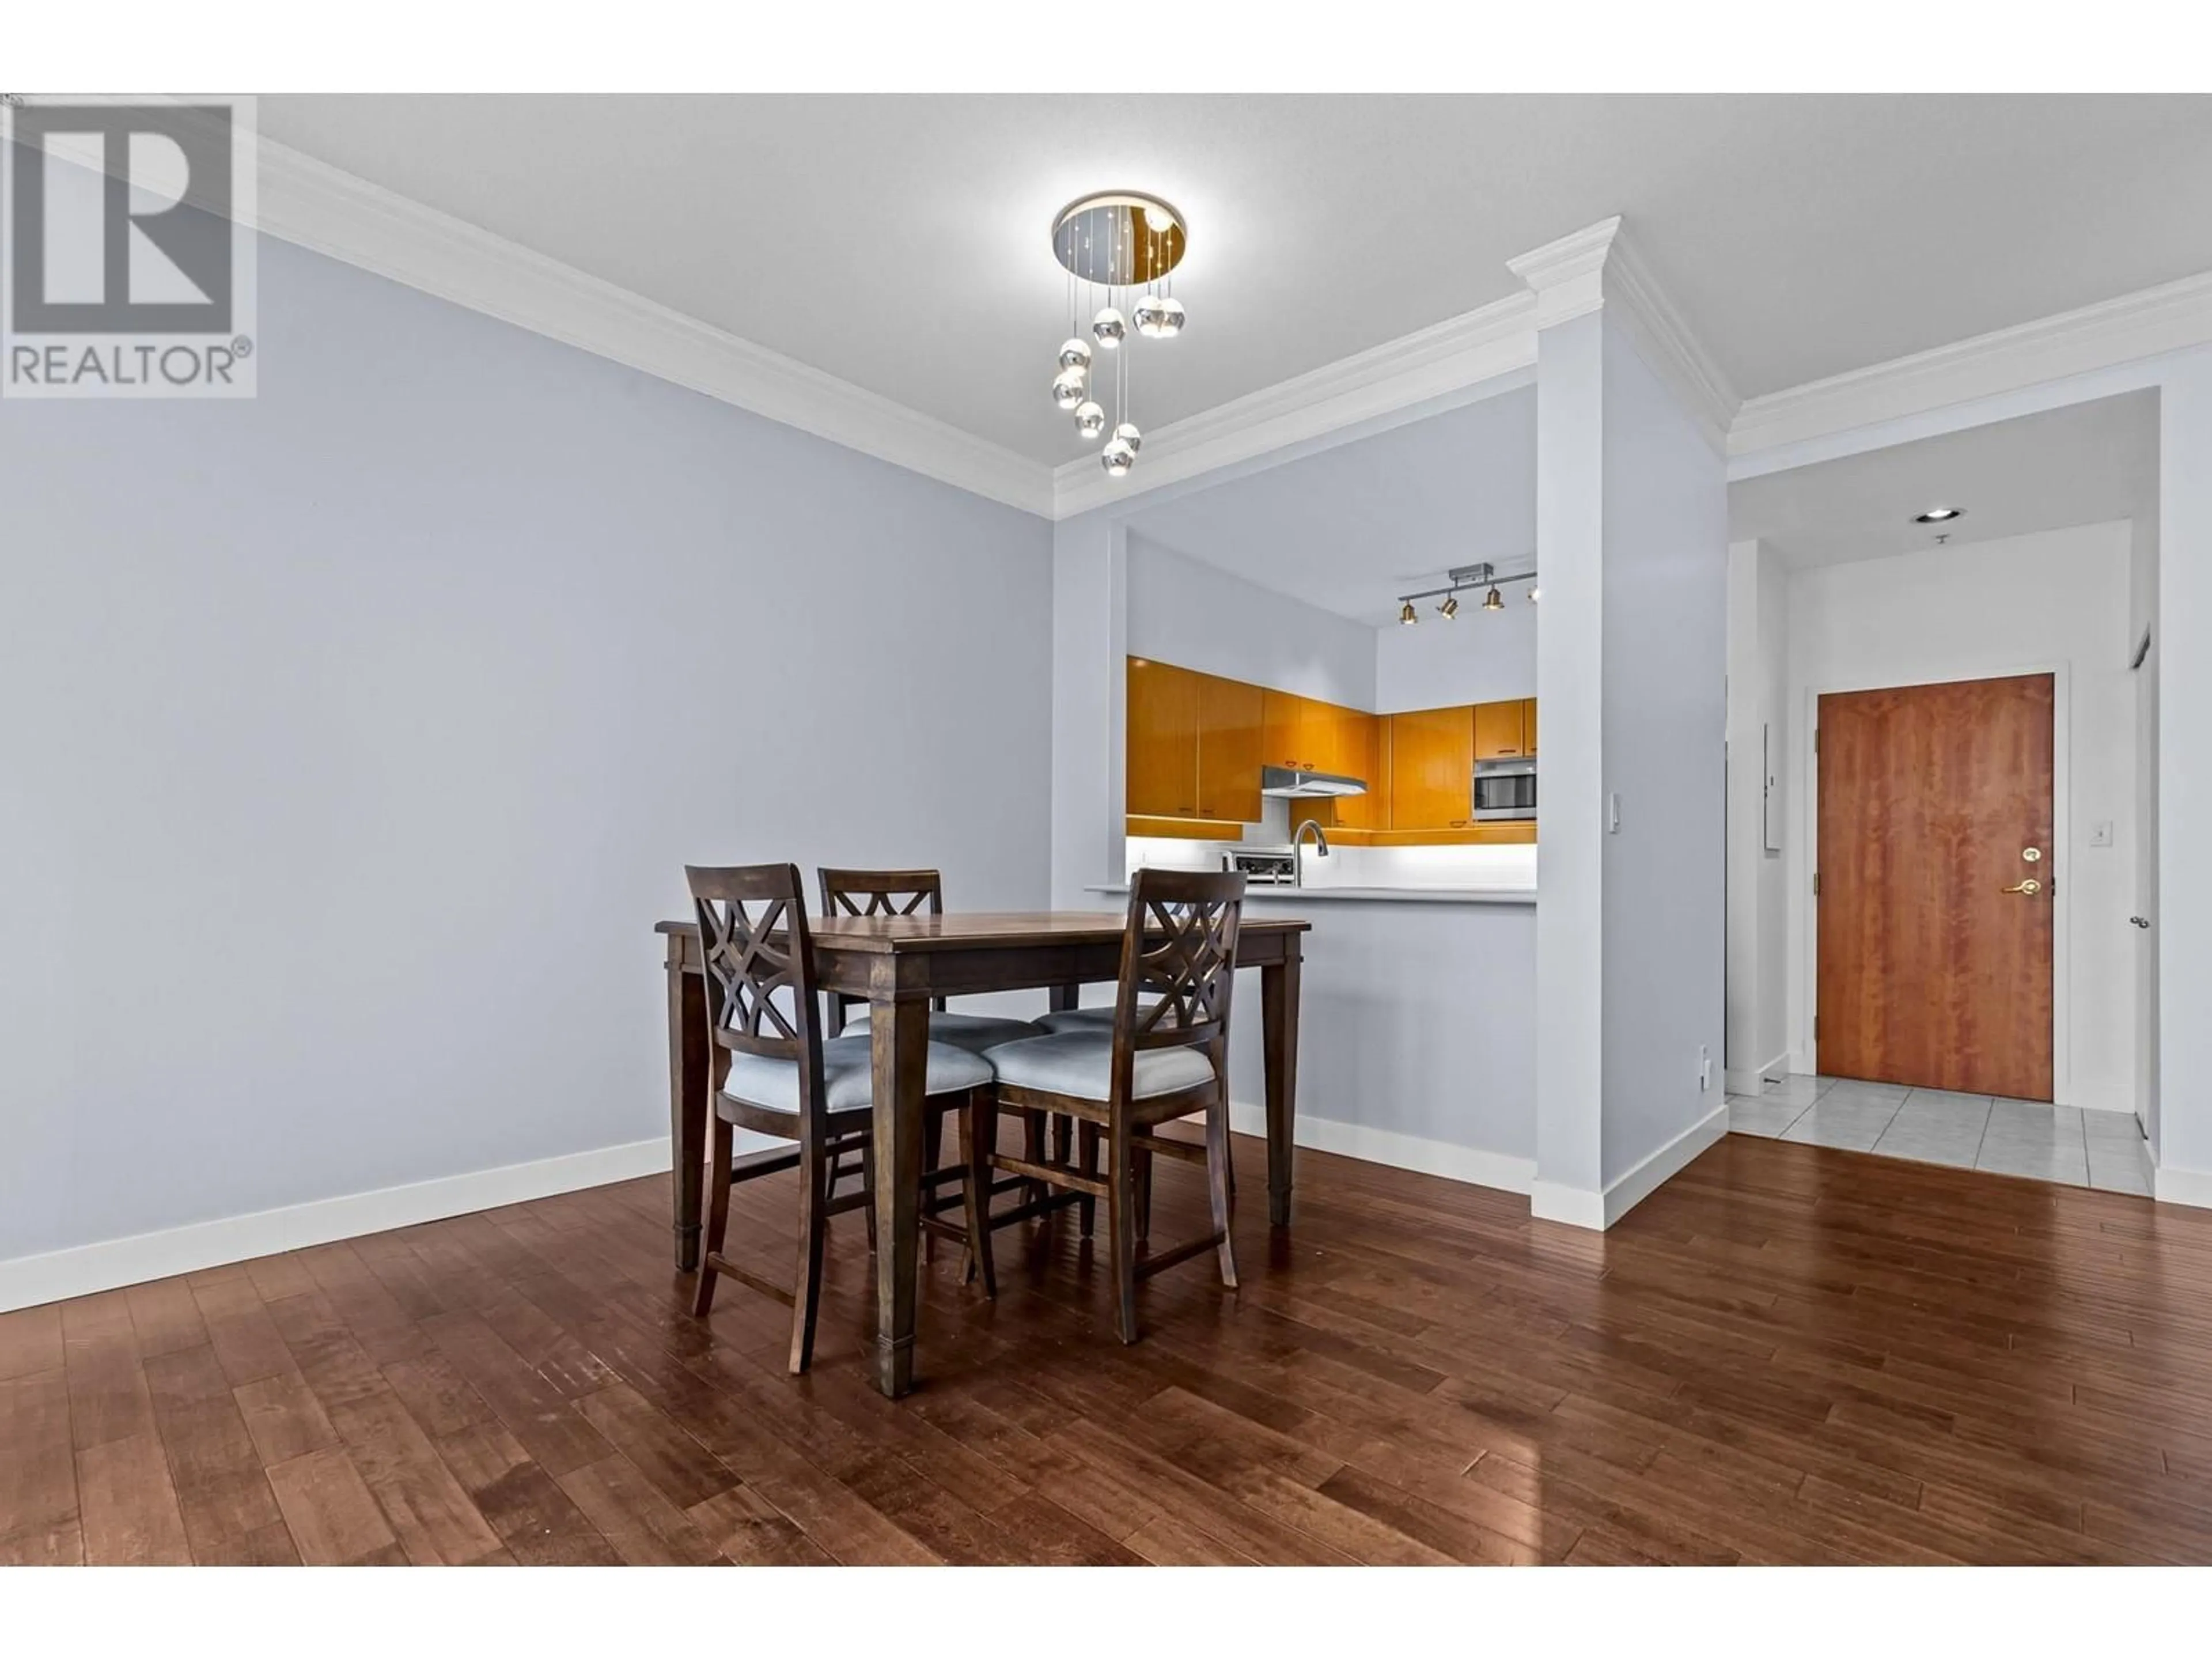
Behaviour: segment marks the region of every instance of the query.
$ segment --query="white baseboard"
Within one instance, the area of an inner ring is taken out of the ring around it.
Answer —
[[[1523,1195],[1530,1191],[1534,1175],[1534,1160],[1299,1113],[1293,1122],[1296,1146]],[[1231,1127],[1237,1133],[1264,1137],[1267,1127],[1263,1105],[1233,1102],[1231,1109]]]
[[[2181,1169],[2160,1164],[2153,1171],[2154,1195],[2156,1200],[2203,1208],[2212,1208],[2212,1172]]]
[[[1595,1231],[1607,1230],[1657,1188],[1723,1137],[1728,1130],[1728,1109],[1724,1100],[1698,1121],[1613,1182],[1601,1193],[1539,1180],[1531,1189],[1532,1214],[1536,1218]]]
[[[1530,1190],[1532,1218],[1594,1231],[1606,1230],[1604,1194],[1552,1182],[1537,1181]]]
[[[1766,1080],[1777,1080],[1789,1074],[1790,1054],[1785,1050],[1774,1056],[1764,1065],[1747,1068],[1726,1068],[1723,1074],[1725,1092],[1756,1096]]]
[[[220,1219],[0,1262],[0,1313],[262,1256],[665,1171],[670,1166],[670,1142],[664,1137]]]

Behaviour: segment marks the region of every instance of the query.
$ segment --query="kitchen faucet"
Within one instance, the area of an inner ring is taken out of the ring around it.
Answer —
[[[1293,834],[1292,847],[1294,856],[1294,886],[1303,888],[1303,853],[1306,832],[1311,830],[1319,856],[1328,857],[1330,850],[1326,836],[1317,820],[1309,817],[1299,823]]]

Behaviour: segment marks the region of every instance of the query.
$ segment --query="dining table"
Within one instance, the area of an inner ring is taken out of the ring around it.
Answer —
[[[877,1230],[877,1328],[871,1372],[882,1393],[897,1398],[914,1386],[921,1203],[922,1118],[928,1018],[935,998],[1042,988],[1054,1010],[1076,1007],[1083,985],[1117,981],[1127,921],[1122,912],[1046,911],[824,917],[809,921],[817,988],[869,1003]],[[696,921],[663,921],[655,930],[665,938],[670,1067],[675,1261],[680,1272],[696,1271],[699,1260],[702,1194],[712,1104],[711,1023],[713,1017]],[[1302,945],[1305,920],[1245,914],[1239,927],[1236,965],[1257,969],[1263,1042],[1268,1210],[1272,1226],[1290,1223]]]

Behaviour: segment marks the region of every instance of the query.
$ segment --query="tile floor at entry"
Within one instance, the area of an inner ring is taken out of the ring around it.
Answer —
[[[2132,1115],[1845,1079],[1795,1075],[1766,1085],[1759,1096],[1729,1095],[1729,1127],[1735,1133],[2148,1196],[2152,1192],[2144,1143]]]

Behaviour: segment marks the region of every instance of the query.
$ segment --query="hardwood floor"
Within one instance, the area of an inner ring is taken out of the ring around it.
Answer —
[[[1272,1241],[1256,1204],[1238,1218],[1245,1289],[1229,1298],[1200,1262],[1148,1282],[1143,1345],[1115,1342],[1108,1278],[1066,1215],[1044,1231],[1002,1233],[996,1306],[957,1283],[957,1252],[940,1248],[924,1290],[921,1389],[894,1405],[863,1380],[870,1266],[859,1215],[837,1220],[815,1372],[787,1378],[787,1311],[732,1284],[702,1329],[668,1263],[665,1179],[613,1186],[0,1316],[0,1560],[13,1562],[2016,1562],[2212,1559],[2212,1216],[2126,1197],[1730,1135],[1604,1237],[1530,1221],[1525,1200],[1305,1152],[1295,1229]],[[738,1189],[731,1247],[782,1273],[796,1254],[789,1177]],[[1160,1237],[1203,1227],[1195,1172],[1160,1172]]]

